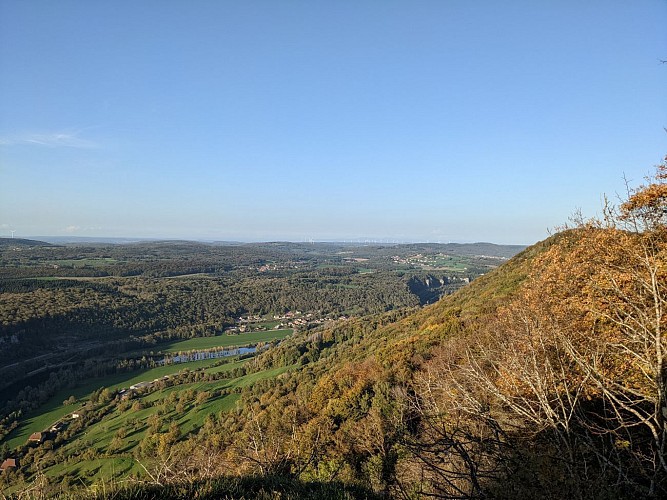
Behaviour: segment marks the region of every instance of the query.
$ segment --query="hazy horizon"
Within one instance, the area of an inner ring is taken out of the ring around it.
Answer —
[[[12,0],[0,2],[0,234],[213,240],[324,240],[381,239],[420,241],[490,241],[502,244],[529,244],[543,239],[578,209],[590,217],[600,210],[602,197],[625,192],[624,176],[636,187],[667,152],[667,75],[666,2],[658,0],[573,2],[492,1],[285,2],[168,1],[118,2]]]
[[[316,239],[304,239],[300,240],[290,239],[277,239],[237,240],[191,239],[160,237],[110,237],[106,236],[44,235],[36,235],[20,236],[16,234],[12,236],[0,235],[0,239],[20,239],[40,241],[51,243],[56,242],[86,242],[119,243],[128,242],[132,243],[139,242],[161,242],[178,241],[200,243],[259,244],[266,243],[322,244],[377,245],[433,244],[445,245],[450,244],[464,245],[473,244],[489,244],[501,246],[529,246],[537,242],[523,243],[498,243],[491,241],[453,241],[431,240],[400,240],[389,238],[357,238],[322,240]]]

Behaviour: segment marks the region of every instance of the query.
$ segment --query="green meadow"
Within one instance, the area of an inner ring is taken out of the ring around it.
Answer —
[[[117,408],[110,412],[97,422],[87,427],[83,438],[74,439],[63,446],[63,454],[75,456],[81,452],[84,445],[95,453],[95,458],[86,459],[78,455],[77,459],[51,465],[44,471],[47,476],[57,478],[67,475],[85,476],[91,482],[103,477],[120,477],[137,472],[142,472],[141,467],[134,457],[136,450],[148,432],[150,416],[158,415],[160,419],[159,432],[165,432],[172,422],[176,422],[182,436],[195,432],[204,425],[207,415],[216,415],[233,409],[241,394],[230,391],[236,388],[247,387],[260,380],[276,377],[294,367],[282,367],[280,368],[254,373],[231,379],[224,379],[216,381],[187,383],[156,390],[130,402],[140,401],[140,410],[133,406],[122,411]],[[113,439],[122,428],[125,434],[121,448],[112,451],[110,447]],[[182,397],[184,393],[195,397],[186,400],[180,409],[174,402]],[[241,362],[229,363],[228,370],[240,366]],[[198,395],[209,393],[210,397],[198,399]]]
[[[124,373],[119,373],[86,381],[72,388],[63,389],[54,395],[49,401],[27,416],[21,423],[4,441],[12,448],[25,444],[30,434],[47,429],[62,417],[74,411],[87,401],[92,392],[102,387],[114,390],[125,388],[143,381],[150,381],[186,370],[193,370],[204,368],[211,373],[220,373],[240,366],[245,362],[232,358],[223,360],[216,358],[162,366]],[[163,352],[172,353],[221,347],[234,347],[285,338],[292,333],[291,329],[262,331],[236,335],[223,335],[212,337],[201,337],[170,343]],[[77,399],[76,404],[62,405],[71,395]]]
[[[216,415],[233,409],[240,395],[236,389],[250,386],[258,381],[278,376],[295,367],[287,366],[248,374],[234,378],[224,378],[219,380],[190,382],[153,390],[122,403],[112,402],[105,404],[109,409],[99,420],[88,425],[82,433],[60,446],[62,455],[76,457],[69,460],[63,460],[45,467],[44,472],[49,478],[57,479],[66,476],[85,478],[85,482],[93,482],[98,478],[120,477],[143,472],[134,455],[149,427],[148,419],[155,414],[160,418],[160,431],[165,431],[172,422],[177,422],[182,437],[196,431],[203,426],[207,415]],[[7,442],[11,449],[25,444],[30,433],[46,430],[57,421],[80,408],[90,397],[92,392],[100,388],[119,389],[143,381],[148,381],[185,370],[203,369],[207,373],[220,373],[231,371],[244,365],[249,359],[226,358],[224,363],[220,364],[220,358],[173,365],[95,379],[73,388],[61,391],[23,422],[21,426],[11,434]],[[120,449],[110,450],[111,442],[122,428],[124,435]],[[72,395],[77,398],[77,403],[63,406],[62,401]],[[88,459],[80,454],[89,449],[93,456]],[[179,406],[174,401],[182,401]],[[96,411],[103,407],[97,406]]]
[[[27,416],[15,430],[5,440],[11,449],[26,443],[30,434],[47,429],[65,415],[73,412],[89,399],[91,393],[100,388],[105,387],[111,390],[117,390],[144,381],[150,381],[168,375],[176,374],[182,371],[205,368],[212,373],[217,373],[232,370],[243,365],[247,360],[239,360],[235,358],[224,359],[225,363],[219,364],[223,361],[219,358],[195,361],[186,363],[166,365],[154,368],[116,374],[89,380],[72,388],[63,389],[54,395],[49,401]],[[73,395],[77,400],[75,404],[63,405],[64,401]]]
[[[253,332],[234,335],[222,335],[210,337],[199,337],[167,344],[163,352],[172,353],[195,350],[199,350],[210,349],[220,347],[232,347],[245,346],[262,342],[269,342],[278,339],[282,339],[291,334],[292,329],[283,329],[279,330],[274,330]]]

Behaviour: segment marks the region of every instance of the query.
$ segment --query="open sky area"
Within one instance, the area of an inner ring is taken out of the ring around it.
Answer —
[[[602,197],[625,193],[624,176],[636,186],[667,153],[667,56],[667,2],[663,0],[592,0],[284,1],[144,0],[140,1],[0,0],[0,236],[58,235],[252,241],[291,240],[485,241],[526,244],[541,240],[579,208],[588,216],[599,212]]]

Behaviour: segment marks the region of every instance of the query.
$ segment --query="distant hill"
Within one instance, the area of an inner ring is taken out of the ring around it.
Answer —
[[[393,255],[393,249],[407,250],[417,252],[442,253],[447,255],[468,256],[484,256],[508,259],[525,249],[527,245],[505,245],[482,242],[477,243],[380,243],[344,242],[316,242],[312,243],[294,242],[267,242],[263,243],[255,242],[242,244],[251,247],[268,247],[284,249],[294,248],[311,251],[324,250],[352,250],[367,249],[387,255]]]
[[[445,254],[485,256],[510,258],[517,254],[526,248],[526,245],[503,245],[484,242],[476,243],[452,243],[442,244],[420,243],[401,245],[404,247],[412,247],[416,250],[425,249],[440,251]]]
[[[44,241],[28,239],[18,238],[0,238],[0,246],[27,246],[31,247],[40,246],[53,246],[52,244]]]
[[[90,237],[68,236],[35,236],[35,238],[54,244],[79,244],[83,245],[100,243],[107,244],[121,244],[142,242],[155,241],[160,241],[156,239],[142,238],[129,238],[107,237]]]
[[[35,236],[33,240],[14,238],[0,238],[0,240],[19,241],[38,241],[42,244],[71,245],[112,244],[145,244],[190,246],[197,245],[232,246],[267,247],[287,249],[292,248],[300,249],[305,248],[310,250],[340,248],[358,248],[371,247],[375,249],[389,249],[397,247],[411,249],[416,252],[425,251],[433,251],[451,255],[470,256],[482,256],[510,258],[526,248],[526,245],[504,245],[485,242],[469,243],[395,243],[331,242],[318,242],[312,243],[281,241],[269,242],[212,241],[147,238],[95,237],[63,236]]]

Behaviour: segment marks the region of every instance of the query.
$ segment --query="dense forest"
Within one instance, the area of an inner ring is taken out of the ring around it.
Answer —
[[[177,386],[184,405],[191,399],[217,400],[221,409],[233,403],[245,381],[272,375],[277,367],[305,364],[310,356],[303,347],[293,351],[275,350],[281,360],[246,363],[253,353],[240,356],[236,362],[207,358],[207,374],[180,375],[179,367],[161,367],[162,360],[180,356],[201,360],[183,365],[187,371],[201,364],[203,355],[215,355],[221,350],[257,345],[256,337],[275,346],[287,331],[303,339],[311,332],[366,315],[392,311],[399,316],[456,290],[499,265],[523,247],[482,244],[460,245],[376,245],[271,243],[261,244],[208,244],[188,242],[152,242],[125,244],[51,244],[41,241],[0,238],[0,354],[0,401],[2,405],[0,432],[3,459],[19,460],[20,466],[11,468],[3,476],[11,486],[36,479],[35,473],[60,461],[74,463],[81,458],[78,444],[96,423],[114,414],[127,412],[126,404],[110,407],[121,396],[120,389],[106,390],[100,398],[100,388],[125,379],[140,378],[156,370],[170,378],[169,387]],[[18,447],[28,429],[47,432],[46,448]],[[205,379],[210,387],[195,399],[188,384]],[[61,421],[61,413],[85,412],[87,420]],[[100,472],[91,476],[72,475],[72,481],[93,482],[105,476]],[[191,415],[184,419],[196,427],[203,423],[202,415]],[[151,446],[141,441],[134,452],[144,456]],[[157,406],[141,403],[148,411],[163,414]],[[112,449],[104,444],[104,457],[114,456]],[[153,427],[137,427],[143,437]],[[89,462],[100,458],[87,452]],[[57,481],[68,484],[70,474]],[[172,405],[173,399],[164,398],[164,405]],[[178,351],[170,355],[170,347],[177,346]]]
[[[432,302],[495,267],[522,247],[487,245],[391,245],[386,247],[331,244],[306,245],[287,243],[228,245],[181,242],[155,242],[124,245],[52,245],[41,242],[0,238],[0,336],[0,372],[3,376],[0,388],[43,366],[45,361],[55,367],[76,353],[86,357],[104,352],[119,353],[170,339],[217,335],[235,324],[241,315],[273,315],[306,310],[319,318],[376,313]]]
[[[339,264],[284,271],[285,267],[306,265],[312,256],[270,262],[258,256],[254,265],[267,269],[243,286],[243,270],[189,267],[212,275],[199,281],[157,281],[158,260],[145,273],[145,284],[134,289],[108,269],[109,282],[84,288],[74,285],[30,288],[30,268],[17,264],[10,272],[16,287],[7,295],[31,294],[32,316],[51,318],[57,315],[36,292],[59,296],[58,309],[82,314],[78,304],[119,300],[118,330],[144,333],[154,329],[177,332],[180,325],[157,323],[183,313],[184,324],[218,325],[241,310],[260,313],[295,307],[299,297],[270,299],[274,289],[288,295],[300,289],[313,308],[341,313],[363,303],[363,311],[346,319],[306,329],[245,360],[182,373],[128,400],[115,390],[98,391],[81,406],[86,415],[53,440],[22,448],[23,468],[2,476],[7,491],[14,495],[86,495],[92,498],[152,498],[156,497],[307,498],[664,498],[667,494],[667,318],[667,164],[662,164],[648,184],[632,189],[620,207],[605,205],[602,219],[578,219],[547,240],[526,249],[502,265],[481,272],[470,284],[430,305],[413,292],[436,282],[441,289],[456,275],[454,262],[445,273],[444,251],[429,255],[423,247],[398,256],[395,249],[376,249],[377,262],[365,255],[338,254]],[[107,483],[108,490],[72,489],[81,476],[57,467],[112,459],[141,464],[140,471],[128,468],[124,482]],[[138,314],[145,323],[135,327],[132,299],[161,296],[160,305],[179,311],[174,316],[149,307]],[[201,411],[201,425],[193,426],[179,416],[233,395],[233,403],[214,412]],[[20,303],[5,326],[8,335],[26,335],[14,330]],[[201,306],[239,296],[229,309]],[[317,291],[334,290],[331,307]],[[34,265],[35,276],[46,276],[44,264]],[[236,279],[222,286],[226,273],[236,273]],[[255,310],[242,301],[251,294]],[[110,436],[95,442],[96,431]]]

